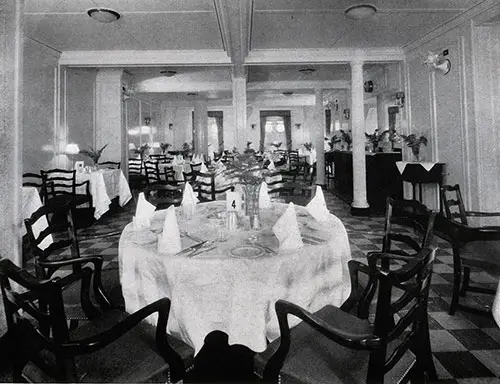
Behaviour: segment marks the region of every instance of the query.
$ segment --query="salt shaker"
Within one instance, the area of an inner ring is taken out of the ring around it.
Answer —
[[[228,225],[228,229],[231,233],[232,232],[236,231],[237,227],[237,218],[236,211],[229,211],[228,214],[227,221]]]

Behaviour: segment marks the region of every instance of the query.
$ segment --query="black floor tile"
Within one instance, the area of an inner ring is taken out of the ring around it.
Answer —
[[[495,375],[474,356],[468,351],[464,351],[460,352],[436,352],[435,356],[448,372],[455,378],[489,377],[494,377]]]

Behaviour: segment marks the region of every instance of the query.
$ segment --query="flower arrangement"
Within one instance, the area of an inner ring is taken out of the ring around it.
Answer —
[[[187,157],[191,151],[192,149],[191,144],[188,142],[186,142],[182,144],[181,151],[180,151],[184,157]]]
[[[251,153],[235,154],[234,160],[226,164],[226,169],[223,174],[229,179],[233,179],[240,183],[245,185],[250,184],[255,184],[260,185],[268,171],[263,169],[261,165],[253,152],[249,152]]]
[[[385,135],[391,132],[388,131],[390,130],[385,130],[382,132],[380,134],[378,129],[375,129],[374,133],[373,134],[369,134],[365,132],[365,136],[368,142],[369,141],[373,146],[373,148],[375,151],[381,141],[383,140]]]
[[[256,151],[252,148],[251,147],[252,141],[247,141],[246,148],[244,151],[245,154],[251,153],[255,153]]]
[[[162,143],[164,142],[160,143],[160,147],[162,151],[163,154],[165,154],[168,149],[171,145],[170,143]]]
[[[311,142],[307,142],[303,144],[306,150],[308,151],[312,151],[313,147],[313,144]]]
[[[426,137],[423,134],[417,137],[417,135],[413,133],[412,134],[406,135],[401,135],[401,137],[408,147],[410,147],[414,156],[415,156],[416,160],[419,161],[420,151],[420,147],[423,143],[423,145],[427,145],[428,141]]]
[[[80,150],[80,152],[79,153],[89,157],[93,160],[94,164],[98,163],[103,151],[108,145],[108,143],[101,148],[99,149],[94,149],[94,148],[90,146],[89,149]]]
[[[148,152],[150,148],[148,144],[147,143],[143,143],[139,148],[134,149],[134,153],[139,154],[142,160],[145,156]]]

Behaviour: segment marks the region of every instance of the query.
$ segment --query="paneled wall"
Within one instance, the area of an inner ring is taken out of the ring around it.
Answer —
[[[55,99],[58,76],[58,65],[59,53],[29,39],[24,39],[23,70],[24,83],[23,88],[23,94],[24,100],[22,105],[23,125],[23,141],[22,145],[23,165],[23,172],[38,172],[42,169],[48,168],[55,164],[55,152],[57,151],[55,139],[55,133],[56,119],[55,110],[57,102]]]

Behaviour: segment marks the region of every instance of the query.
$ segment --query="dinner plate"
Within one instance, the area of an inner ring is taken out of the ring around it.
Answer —
[[[229,253],[231,257],[240,258],[257,258],[263,256],[266,252],[266,250],[258,245],[249,244],[247,245],[242,245],[232,248]]]

